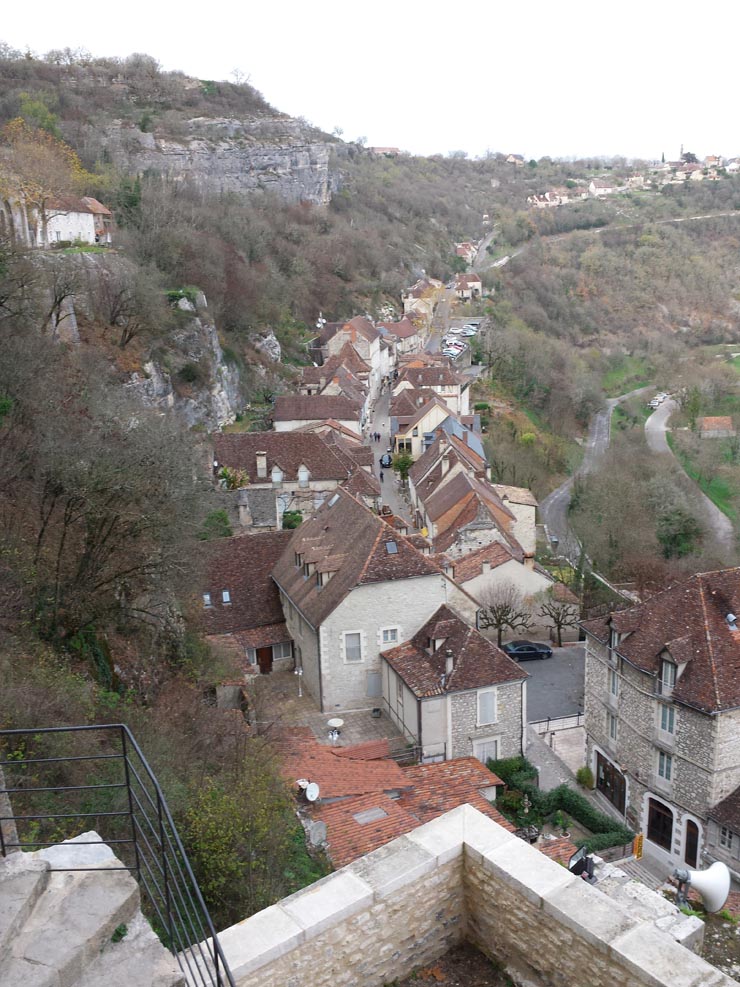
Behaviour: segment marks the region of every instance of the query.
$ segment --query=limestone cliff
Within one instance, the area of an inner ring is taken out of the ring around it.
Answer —
[[[186,178],[216,193],[270,191],[291,202],[307,201],[320,205],[327,204],[339,184],[339,176],[329,168],[332,144],[321,140],[321,135],[301,121],[282,116],[247,120],[220,118],[195,118],[187,122],[187,136],[174,138],[158,133],[146,133],[132,125],[117,121],[106,128],[102,138],[106,154],[118,166],[132,173],[155,172],[174,178]]]

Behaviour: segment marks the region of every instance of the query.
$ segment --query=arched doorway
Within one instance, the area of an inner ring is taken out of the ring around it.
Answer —
[[[687,866],[693,869],[697,869],[698,863],[699,833],[699,828],[695,822],[689,819],[686,823],[686,831],[684,859]]]
[[[648,804],[648,816],[647,839],[668,852],[672,850],[673,833],[673,824],[674,818],[672,810],[665,804],[650,797]]]

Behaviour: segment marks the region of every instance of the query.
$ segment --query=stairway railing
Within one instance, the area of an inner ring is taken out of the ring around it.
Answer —
[[[77,870],[124,869],[135,875],[142,892],[142,906],[164,944],[173,952],[191,987],[234,987],[234,982],[206,906],[157,779],[127,726],[123,724],[99,725],[0,731],[0,807],[10,802],[12,815],[0,815],[0,854],[58,845],[93,819],[93,827],[121,860],[121,868],[81,868]],[[97,773],[94,783],[85,783],[92,768]],[[18,839],[7,840],[14,823]]]

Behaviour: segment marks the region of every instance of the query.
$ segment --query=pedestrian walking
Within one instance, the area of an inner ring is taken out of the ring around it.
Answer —
[[[379,473],[380,481],[382,484],[384,480],[384,475],[383,470],[380,470],[380,475]]]

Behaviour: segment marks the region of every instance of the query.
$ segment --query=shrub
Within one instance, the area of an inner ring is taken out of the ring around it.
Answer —
[[[490,405],[486,402],[483,401],[479,402],[474,402],[474,411],[486,411],[490,410]]]
[[[585,839],[575,840],[577,848],[585,847],[589,853],[598,853],[604,850],[617,846],[625,845],[632,842],[633,834],[624,827],[620,827],[620,829],[609,832],[594,835]],[[624,838],[626,834],[628,838]]]
[[[188,362],[181,367],[177,373],[177,377],[184,383],[192,384],[201,382],[203,379],[203,373],[199,365],[192,362]]]
[[[510,758],[488,761],[486,766],[495,774],[510,788],[521,788],[521,784],[534,782],[537,778],[537,768],[522,755]]]
[[[594,776],[592,770],[587,766],[581,766],[576,773],[576,779],[579,785],[587,789],[593,789],[595,782]]]
[[[233,533],[226,510],[222,509],[217,509],[210,512],[204,521],[198,536],[199,540],[210,540],[223,537],[231,537]]]
[[[302,512],[298,510],[290,511],[292,510],[287,510],[283,513],[282,526],[283,529],[291,530],[297,528],[302,523],[303,517]]]

